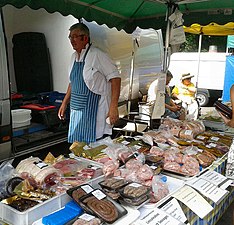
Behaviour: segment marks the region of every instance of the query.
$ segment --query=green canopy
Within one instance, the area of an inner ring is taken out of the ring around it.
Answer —
[[[172,7],[177,3],[179,7],[179,10],[183,13],[184,25],[188,26],[195,22],[202,24],[206,24],[210,22],[215,22],[221,24],[233,21],[234,5],[234,0],[0,0],[0,8],[8,4],[12,5],[18,8],[28,6],[33,9],[43,8],[51,13],[58,12],[65,16],[72,15],[77,18],[84,18],[88,21],[95,21],[99,24],[105,24],[110,28],[115,27],[119,30],[123,29],[130,34],[138,26],[141,28],[152,28],[157,29],[166,28],[167,24],[166,19],[167,9]]]

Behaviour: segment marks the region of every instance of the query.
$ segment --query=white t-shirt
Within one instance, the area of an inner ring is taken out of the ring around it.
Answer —
[[[156,100],[158,88],[159,79],[155,79],[150,85],[148,91],[147,103],[148,102],[154,102]]]
[[[109,82],[111,79],[121,77],[116,66],[106,53],[103,52],[99,49],[93,46],[91,46],[85,60],[85,64],[83,73],[84,81],[89,89],[96,94],[102,95],[99,101],[97,116],[96,127],[96,137],[97,139],[103,136],[103,134],[112,134],[112,126],[106,123],[106,120],[109,109],[111,98],[111,83]],[[78,52],[74,52],[71,58],[70,68],[69,73],[70,74],[72,68],[75,60],[78,61],[83,61],[84,55],[88,47],[88,43],[85,49],[83,49],[78,60],[77,53]]]

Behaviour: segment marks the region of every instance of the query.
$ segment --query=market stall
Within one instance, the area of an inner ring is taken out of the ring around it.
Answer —
[[[7,189],[1,188],[0,218],[7,224],[37,225],[46,224],[81,224],[77,222],[91,221],[97,224],[132,224],[136,225],[147,224],[154,224],[158,221],[170,222],[170,224],[215,224],[234,199],[234,191],[231,185],[232,181],[224,176],[225,172],[228,152],[233,148],[232,137],[212,131],[206,131],[202,121],[186,121],[182,124],[177,120],[173,120],[166,118],[158,129],[146,132],[141,136],[132,137],[122,136],[113,140],[109,138],[89,145],[85,143],[75,143],[70,147],[71,153],[67,159],[63,156],[55,157],[49,153],[45,159],[33,157],[23,159],[14,169],[9,165],[5,168],[8,173],[12,169],[11,174],[5,181]],[[110,213],[106,213],[98,205],[111,209]],[[22,204],[17,202],[20,198],[31,203]],[[30,205],[34,200],[35,206]]]

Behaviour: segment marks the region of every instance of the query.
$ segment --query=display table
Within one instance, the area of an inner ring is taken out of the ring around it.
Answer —
[[[53,208],[52,212],[61,209],[67,202],[71,200],[69,196],[65,193],[60,196],[51,200],[48,200],[44,205],[40,205],[36,206],[38,210],[34,211],[32,210],[35,214],[32,216],[28,214],[21,213],[14,214],[15,209],[9,210],[7,206],[3,207],[2,205],[2,210],[0,210],[0,218],[9,222],[13,220],[6,220],[8,218],[16,217],[15,221],[20,220],[22,225],[39,225],[42,224],[41,217],[45,216],[48,208]],[[233,201],[234,199],[234,186],[230,186],[226,189],[230,192],[217,204],[216,204],[207,198],[204,199],[213,207],[213,210],[206,216],[202,219],[197,216],[191,209],[182,203],[183,202],[178,201],[187,219],[187,222],[192,225],[212,225],[216,224],[218,220],[222,217],[224,213]],[[144,208],[144,212],[150,212],[151,208],[146,208],[145,206],[139,209],[128,208],[128,214],[124,216],[119,220],[118,220],[113,224],[122,224],[126,225],[130,224],[139,225],[143,224],[137,222],[141,216],[141,209]],[[227,154],[221,158],[215,161],[209,168],[209,169],[217,172],[225,176],[225,172],[227,160]],[[153,207],[155,208],[164,203],[170,198],[175,195],[171,193],[168,196],[156,203]],[[188,180],[179,180],[176,184],[181,186],[175,188],[172,192],[174,191],[181,190]],[[91,182],[90,185],[96,188],[101,180],[97,178],[97,180]],[[28,216],[32,219],[27,223],[22,222],[22,218],[26,219]],[[88,160],[90,164],[96,162]],[[55,200],[59,201],[55,205]],[[0,225],[5,224],[0,221]],[[5,209],[5,214],[3,210],[3,209]],[[37,214],[38,218],[35,218]],[[169,184],[170,179],[168,179]],[[21,214],[23,215],[21,219]],[[17,225],[13,223],[12,225]]]
[[[199,225],[205,225],[209,224],[211,225],[216,224],[230,205],[234,199],[234,188],[232,187],[230,192],[228,196],[222,200],[220,204],[218,205],[216,205],[210,201],[208,201],[212,206],[214,208],[212,212],[204,219],[201,219],[189,209],[186,206],[182,207],[185,214],[190,224]]]
[[[203,219],[200,218],[190,209],[187,206],[180,202],[181,207],[187,219],[187,222],[192,225],[208,225],[206,224],[212,225],[216,224],[218,221],[223,215],[229,206],[230,206],[234,199],[234,187],[230,185],[227,189],[229,192],[227,196],[217,205],[213,202],[207,198],[205,198],[207,201],[213,208],[213,210]],[[227,155],[226,155],[211,165],[210,169],[215,171],[224,175],[227,161]],[[141,223],[136,220],[133,224],[136,225],[141,224]],[[146,213],[146,210],[142,210],[142,212]]]
[[[190,224],[202,225],[211,224],[216,224],[218,221],[222,216],[229,206],[230,206],[234,199],[234,187],[229,186],[227,190],[230,192],[221,202],[217,205],[211,201],[209,200],[207,200],[212,206],[214,208],[212,212],[204,219],[200,219],[199,217],[186,207],[184,205],[183,210]],[[218,162],[214,162],[210,168],[211,169],[215,171],[224,175],[227,161],[227,154],[225,157],[221,158]]]

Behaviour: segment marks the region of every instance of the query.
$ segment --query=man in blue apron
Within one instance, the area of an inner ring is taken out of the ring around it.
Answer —
[[[71,26],[69,30],[70,30],[69,38],[72,46],[75,51],[72,56],[70,70],[70,82],[65,96],[58,113],[60,119],[65,119],[65,113],[68,103],[70,103],[70,120],[68,136],[68,142],[73,143],[74,141],[90,143],[95,141],[103,137],[103,135],[112,135],[112,125],[117,121],[119,116],[118,111],[118,102],[120,91],[121,80],[116,66],[106,54],[91,44],[90,41],[89,28],[84,24],[78,23]]]

